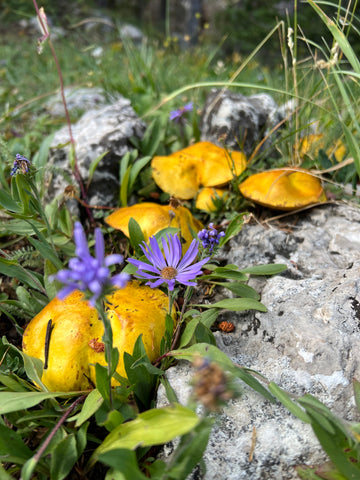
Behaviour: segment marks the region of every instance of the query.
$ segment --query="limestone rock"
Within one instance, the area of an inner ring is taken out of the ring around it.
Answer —
[[[295,219],[287,218],[290,225],[283,229],[247,223],[240,234],[231,241],[227,261],[242,268],[263,263],[286,263],[289,269],[278,276],[251,279],[249,283],[261,293],[261,301],[268,307],[268,312],[226,312],[221,319],[231,320],[237,326],[234,333],[215,332],[217,344],[235,363],[254,369],[290,393],[297,395],[312,394],[344,419],[356,420],[351,380],[360,377],[359,353],[360,349],[360,210],[345,206],[326,206],[314,208],[310,213]],[[211,435],[205,458],[208,473],[195,477],[204,479],[251,480],[298,479],[294,466],[301,463],[312,464],[322,463],[325,456],[310,427],[294,417],[281,405],[272,405],[245,386],[243,396],[233,401],[222,411]],[[181,363],[167,372],[170,382],[185,403],[191,370],[187,364]],[[253,461],[248,460],[254,426],[257,432]],[[159,390],[159,403],[166,403],[164,392]]]
[[[73,135],[75,140],[76,152],[80,173],[86,186],[89,176],[89,170],[91,163],[103,153],[107,152],[98,165],[96,169],[88,191],[88,203],[92,205],[100,205],[111,206],[116,205],[119,188],[119,163],[124,155],[133,148],[130,141],[131,137],[141,138],[145,130],[146,126],[136,115],[128,99],[120,98],[114,104],[91,110],[84,114],[77,123],[72,126]],[[70,167],[69,158],[69,136],[68,127],[66,126],[55,134],[52,146],[50,161],[47,167],[48,174],[48,198],[51,199],[58,196],[62,196],[66,186],[70,184],[77,185]]]
[[[212,90],[206,100],[201,119],[201,140],[212,142],[220,146],[226,145],[236,150],[242,150],[246,155],[250,154],[269,132],[272,128],[276,126],[283,118],[276,103],[271,96],[264,94],[254,95],[247,97],[237,93],[226,90]],[[269,137],[263,144],[262,149],[269,147],[274,138]]]
[[[69,113],[75,113],[79,112],[83,113],[92,109],[96,109],[102,107],[108,103],[105,97],[105,95],[102,89],[97,87],[89,88],[86,87],[76,88],[65,87],[64,92]],[[54,117],[65,117],[65,113],[61,95],[59,93],[44,105],[44,107],[49,114]]]

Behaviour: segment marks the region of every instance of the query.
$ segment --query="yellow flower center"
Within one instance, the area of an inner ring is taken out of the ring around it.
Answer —
[[[175,278],[178,272],[177,271],[174,267],[169,266],[162,269],[160,274],[162,275],[160,276],[166,280],[171,280]]]

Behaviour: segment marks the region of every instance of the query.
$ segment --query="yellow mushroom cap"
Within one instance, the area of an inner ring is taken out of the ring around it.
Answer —
[[[54,299],[37,315],[30,322],[25,330],[23,337],[23,351],[31,356],[45,361],[45,340],[48,321],[52,320],[52,328],[49,345],[48,368],[43,370],[42,381],[47,388],[52,391],[73,391],[90,389],[96,383],[94,366],[97,362],[102,365],[106,364],[102,337],[104,332],[103,323],[99,318],[97,312],[84,298],[83,293],[75,291],[63,300]],[[123,359],[124,351],[132,354],[134,345],[140,333],[150,361],[154,361],[160,354],[160,344],[165,332],[165,318],[168,306],[168,298],[161,290],[142,285],[137,281],[131,281],[125,288],[117,290],[107,297],[106,309],[113,331],[113,345],[118,348],[120,356],[119,363],[116,370],[121,376],[126,377]],[[118,383],[113,378],[113,386]]]
[[[275,209],[288,211],[300,208],[309,205],[326,201],[326,196],[322,187],[320,180],[306,171],[301,169],[279,169],[277,170],[267,171],[250,176],[245,181],[240,184],[239,189],[243,196],[261,205]]]
[[[215,207],[214,201],[218,197],[225,200],[228,195],[228,190],[224,189],[221,189],[213,187],[204,187],[199,193],[196,200],[196,208],[203,210],[210,213],[216,210],[216,205]]]
[[[199,142],[168,156],[156,156],[152,159],[153,177],[157,185],[165,192],[175,197],[182,199],[191,199],[195,197],[198,191],[200,186],[218,186],[226,184],[232,179],[234,174],[239,175],[246,169],[246,158],[244,154],[240,152],[230,152],[216,145],[209,142]]]
[[[184,252],[188,248],[193,238],[191,231],[198,232],[204,227],[201,222],[194,218],[190,211],[186,207],[180,206],[175,208],[168,205],[165,206],[149,202],[145,202],[140,204],[136,204],[129,207],[123,207],[115,211],[105,219],[105,222],[114,228],[122,231],[125,236],[129,237],[128,223],[132,217],[141,227],[146,243],[150,237],[166,227],[175,227],[180,228],[182,237],[185,241],[184,248]]]

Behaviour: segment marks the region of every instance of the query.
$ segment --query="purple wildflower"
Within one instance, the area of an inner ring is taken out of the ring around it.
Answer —
[[[94,305],[98,298],[113,286],[124,287],[129,279],[129,275],[124,273],[117,274],[110,279],[110,271],[108,267],[112,265],[123,261],[123,256],[118,254],[108,255],[105,259],[105,249],[103,236],[100,229],[95,229],[95,258],[91,256],[84,231],[80,222],[75,222],[74,237],[76,248],[76,257],[69,260],[69,268],[61,270],[52,277],[65,285],[58,294],[59,299],[63,299],[73,291],[77,289],[86,292],[91,292],[92,295],[89,301],[91,305]]]
[[[214,251],[215,246],[219,244],[220,238],[225,236],[225,232],[220,232],[218,233],[213,223],[210,223],[207,229],[205,229],[201,230],[198,234],[198,238],[201,240],[203,248],[207,250],[207,247],[210,254]]]
[[[201,267],[208,261],[208,257],[193,264],[198,254],[199,242],[194,239],[191,243],[189,248],[182,259],[182,247],[177,234],[173,235],[169,234],[166,239],[162,238],[163,254],[160,249],[157,241],[154,236],[149,239],[150,246],[147,246],[145,242],[140,246],[143,252],[150,264],[140,260],[132,259],[128,259],[128,262],[135,265],[138,269],[134,277],[150,280],[145,284],[155,288],[166,282],[170,291],[174,290],[175,282],[188,286],[197,285],[194,281],[195,277],[201,274]]]
[[[186,112],[192,111],[193,107],[193,103],[191,102],[189,102],[189,103],[178,109],[170,112],[169,118],[171,121],[174,120],[177,122],[179,122],[183,119],[182,118]]]
[[[30,160],[26,158],[26,157],[19,154],[16,154],[14,164],[13,162],[13,167],[10,173],[11,177],[15,175],[21,170],[23,174],[25,174],[29,172],[29,168],[31,164]]]

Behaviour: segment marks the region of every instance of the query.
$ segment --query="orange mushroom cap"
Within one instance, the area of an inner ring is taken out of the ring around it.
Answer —
[[[203,227],[202,223],[193,217],[191,213],[186,207],[180,206],[174,208],[169,205],[165,206],[149,202],[145,202],[140,204],[136,204],[129,207],[123,207],[115,211],[109,216],[105,218],[105,222],[114,228],[122,231],[125,236],[129,237],[128,223],[131,218],[134,218],[141,228],[146,242],[148,241],[149,237],[161,230],[168,227],[176,227],[180,229],[182,238],[185,240],[184,249],[186,251],[193,239],[192,231],[196,232],[200,231]]]
[[[319,179],[302,169],[276,169],[278,170],[267,171],[250,176],[243,182],[239,186],[240,191],[244,197],[253,201],[261,205],[275,209],[288,211],[300,208],[309,205],[326,201],[326,197],[323,188]]]
[[[104,349],[102,338],[104,331],[103,324],[98,315],[97,310],[88,303],[81,292],[75,291],[63,300],[55,298],[37,315],[30,321],[23,335],[23,350],[26,354],[45,361],[45,340],[48,321],[52,320],[52,328],[49,345],[48,366],[43,370],[42,381],[50,391],[67,391],[86,390],[96,383],[94,364],[106,365]],[[116,371],[122,376],[126,377],[123,359],[124,351],[132,354],[134,345],[140,333],[150,361],[154,361],[160,354],[160,344],[165,332],[165,318],[168,306],[168,298],[161,290],[142,285],[137,281],[131,281],[125,288],[116,290],[112,294],[107,296],[106,310],[113,330],[113,346],[119,349],[120,357]],[[113,385],[119,384],[113,379]]]
[[[221,189],[213,187],[204,187],[199,193],[197,197],[195,206],[199,209],[210,213],[216,210],[216,205],[215,207],[214,201],[218,197],[225,200],[229,193],[227,189]]]
[[[230,152],[209,142],[204,142],[197,143],[168,156],[155,156],[152,161],[151,165],[153,169],[153,178],[157,185],[165,192],[175,197],[183,199],[190,199],[195,197],[198,191],[200,186],[220,186],[230,182],[234,175],[238,176],[246,169],[246,158],[244,154],[240,152]]]

